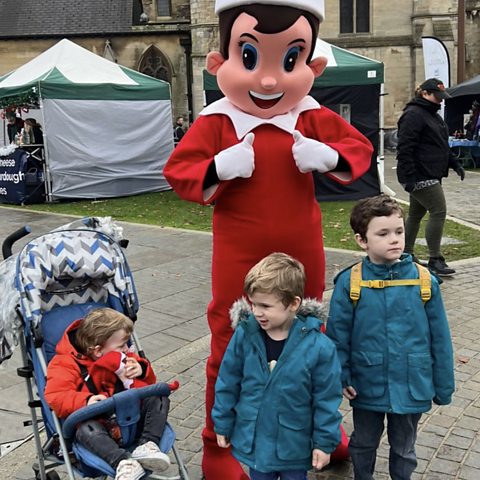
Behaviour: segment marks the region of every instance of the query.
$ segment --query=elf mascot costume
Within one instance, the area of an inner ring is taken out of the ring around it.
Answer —
[[[324,17],[324,0],[217,0],[215,10],[219,16],[220,52],[210,52],[207,57],[207,70],[217,77],[218,84],[225,97],[204,109],[173,152],[163,173],[180,198],[202,204],[214,204],[213,225],[212,299],[208,307],[208,321],[212,335],[210,356],[207,363],[206,424],[202,434],[204,443],[202,467],[205,480],[233,480],[248,479],[240,465],[227,450],[217,446],[211,415],[214,398],[214,388],[220,363],[232,333],[228,311],[233,302],[242,295],[243,281],[248,270],[263,257],[275,251],[288,253],[304,264],[307,277],[306,296],[321,299],[324,290],[325,264],[320,210],[315,198],[312,172],[317,171],[343,184],[353,182],[369,169],[373,149],[369,141],[337,114],[320,105],[308,94],[316,77],[321,75],[327,63],[327,58],[312,58],[319,26]],[[342,440],[332,458],[343,459],[348,457],[348,440],[342,430]]]

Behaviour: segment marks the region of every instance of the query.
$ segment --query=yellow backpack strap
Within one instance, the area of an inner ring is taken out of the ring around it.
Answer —
[[[425,267],[416,263],[415,264],[418,270],[420,282],[420,292],[422,301],[424,304],[431,299],[431,276],[429,270]]]
[[[362,262],[356,264],[351,268],[350,285],[350,299],[352,300],[354,307],[355,307],[360,297],[360,294],[362,278],[361,274],[362,272]]]
[[[411,286],[420,285],[420,294],[422,301],[424,304],[431,299],[431,278],[429,270],[425,267],[415,263],[418,271],[419,277],[418,279],[388,280],[362,280],[362,262],[356,264],[351,268],[350,287],[350,298],[355,308],[360,297],[360,292],[362,287],[378,289],[395,286]]]

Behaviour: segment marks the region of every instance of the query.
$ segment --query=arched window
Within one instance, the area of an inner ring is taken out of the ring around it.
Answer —
[[[164,55],[158,48],[152,45],[145,52],[140,63],[139,70],[140,72],[158,79],[160,79],[171,83],[172,72]]]

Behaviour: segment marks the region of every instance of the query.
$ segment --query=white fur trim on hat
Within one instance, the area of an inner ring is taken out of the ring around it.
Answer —
[[[215,12],[218,16],[219,12],[238,6],[260,4],[271,5],[286,6],[301,9],[309,12],[316,16],[319,19],[320,23],[324,20],[325,11],[324,4],[324,0],[216,0],[215,7]]]

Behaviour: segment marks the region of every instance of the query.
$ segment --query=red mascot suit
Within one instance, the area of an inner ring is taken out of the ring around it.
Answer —
[[[325,265],[320,208],[315,198],[312,171],[318,171],[344,184],[354,181],[368,170],[373,149],[369,141],[337,114],[320,105],[308,94],[316,77],[322,74],[327,62],[326,58],[312,58],[319,26],[324,14],[324,0],[217,0],[216,9],[219,19],[221,50],[207,55],[207,71],[217,76],[218,85],[226,97],[205,108],[178,145],[166,165],[164,174],[174,190],[183,199],[204,204],[214,203],[213,227],[212,300],[208,307],[208,320],[212,335],[210,356],[207,365],[206,406],[206,425],[202,434],[204,444],[202,468],[206,480],[236,480],[249,478],[229,451],[218,447],[210,414],[214,399],[214,388],[220,363],[232,333],[228,312],[231,305],[243,292],[243,280],[249,269],[266,255],[276,251],[288,253],[304,264],[307,277],[305,296],[321,299],[324,291]],[[342,431],[343,439],[332,458],[348,458],[347,439]]]

